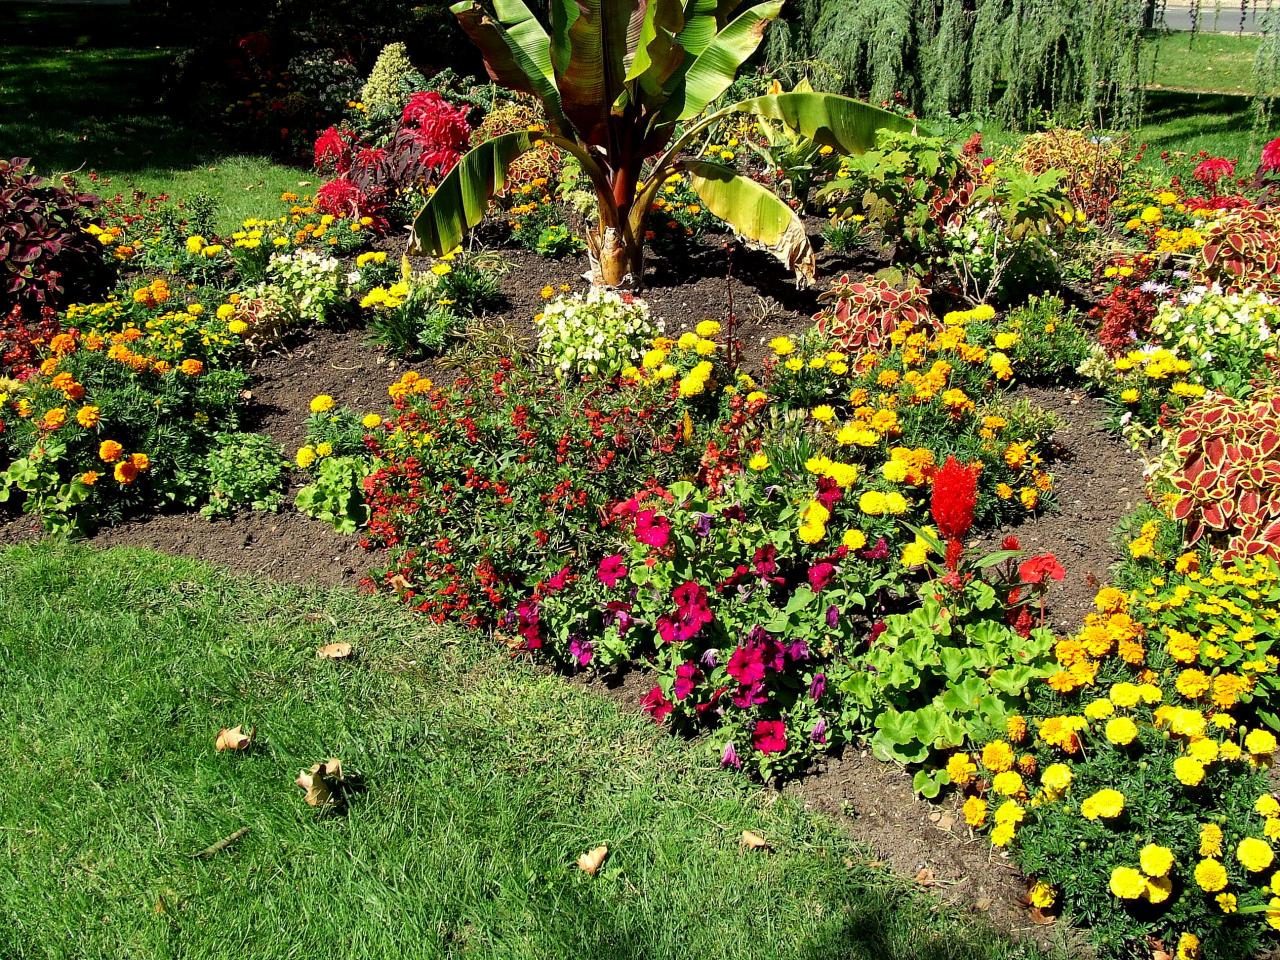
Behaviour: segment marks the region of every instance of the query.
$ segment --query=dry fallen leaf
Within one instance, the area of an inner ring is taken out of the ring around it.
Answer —
[[[353,650],[352,644],[345,642],[334,642],[322,646],[317,649],[317,656],[321,658],[334,660],[347,658],[352,654]]]
[[[1152,960],[1172,960],[1171,956],[1163,949],[1157,947],[1153,949]]]
[[[933,869],[926,867],[922,867],[915,876],[915,881],[922,886],[927,887],[931,887],[937,884],[936,878]]]
[[[770,846],[767,840],[759,834],[749,830],[743,830],[740,842],[740,849],[753,850],[769,850]]]
[[[1029,912],[1032,922],[1039,925],[1051,925],[1056,922],[1056,916],[1046,912],[1037,907],[1032,907]]]
[[[401,575],[398,574],[391,577],[388,582],[391,587],[398,593],[402,593],[408,590],[410,585],[407,579]]]
[[[215,750],[219,752],[228,751],[243,751],[248,749],[252,744],[255,732],[252,728],[247,735],[239,725],[233,728],[224,728],[220,730],[215,741]]]
[[[297,785],[305,790],[305,802],[312,807],[320,807],[336,803],[344,780],[340,759],[332,758],[324,763],[314,765],[308,770],[301,770],[296,781]]]
[[[598,871],[607,857],[609,851],[607,845],[600,845],[581,855],[577,861],[577,867],[590,876],[594,876]]]
[[[980,911],[986,911],[990,910],[994,903],[993,897],[981,897],[974,904],[975,908]]]

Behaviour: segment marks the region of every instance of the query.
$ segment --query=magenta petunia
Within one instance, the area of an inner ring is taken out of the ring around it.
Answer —
[[[627,576],[628,570],[623,561],[623,555],[615,554],[602,559],[598,568],[597,575],[600,582],[608,589],[613,589],[619,581]]]
[[[651,716],[654,721],[660,723],[672,712],[673,704],[664,696],[660,687],[654,686],[641,700],[641,708]]]
[[[651,510],[645,510],[637,514],[635,522],[635,534],[637,541],[657,549],[665,548],[670,538],[671,525],[669,520]]]
[[[753,733],[753,745],[757,751],[766,754],[780,753],[786,749],[787,743],[785,725],[782,720],[761,720],[756,723]]]
[[[695,689],[697,682],[702,678],[696,662],[690,661],[678,666],[676,670],[676,678],[673,689],[674,700],[683,700]]]
[[[808,581],[814,592],[821,592],[829,585],[835,574],[835,566],[825,561],[811,565],[808,572]]]

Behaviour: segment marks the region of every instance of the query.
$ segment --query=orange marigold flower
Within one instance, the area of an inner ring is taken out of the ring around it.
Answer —
[[[123,485],[128,485],[134,482],[138,475],[138,469],[129,459],[116,464],[114,472],[115,479]]]
[[[204,365],[201,361],[194,359],[185,359],[179,365],[179,371],[185,375],[194,377],[200,375],[204,370]]]
[[[81,483],[87,486],[93,486],[99,480],[101,475],[96,471],[86,471],[80,475],[79,479]]]
[[[148,454],[138,452],[131,454],[130,461],[139,472],[144,472],[150,468],[151,464]]]
[[[98,407],[93,405],[86,405],[79,410],[76,415],[77,422],[85,429],[91,429],[99,423],[100,419],[100,411]]]
[[[123,452],[123,448],[121,444],[113,440],[105,440],[100,444],[99,451],[99,455],[100,459],[107,463],[112,463],[119,460]]]

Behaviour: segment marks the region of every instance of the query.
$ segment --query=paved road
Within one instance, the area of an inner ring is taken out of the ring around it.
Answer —
[[[1213,0],[1206,0],[1202,5],[1199,27],[1200,31],[1227,33],[1241,31],[1254,32],[1259,28],[1252,0],[1248,4],[1249,8],[1242,20],[1239,4],[1224,3],[1221,11],[1215,13]],[[1170,3],[1166,9],[1165,20],[1167,27],[1172,30],[1192,30],[1192,7],[1188,4],[1178,4]]]

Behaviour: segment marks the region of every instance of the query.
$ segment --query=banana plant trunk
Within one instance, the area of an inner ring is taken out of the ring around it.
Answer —
[[[632,216],[636,201],[636,189],[639,176],[638,164],[633,162],[618,166],[608,179],[608,191],[600,190],[599,221],[596,231],[588,236],[593,284],[612,287],[627,286],[641,286],[643,282],[643,233],[633,229]]]

